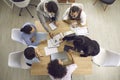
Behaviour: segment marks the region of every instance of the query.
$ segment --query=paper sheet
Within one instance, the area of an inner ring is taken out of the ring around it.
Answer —
[[[47,56],[55,53],[58,53],[58,49],[56,48],[52,48],[44,47],[45,53]]]
[[[53,22],[49,24],[50,28],[53,30],[55,30],[57,28],[55,24]]]
[[[58,43],[60,43],[62,38],[64,37],[62,33],[60,33],[56,35],[51,39],[50,38],[51,43],[55,46],[60,44]]]
[[[70,29],[74,32],[75,32],[76,35],[84,35],[88,34],[88,28],[86,27],[75,27],[77,28],[70,27]]]
[[[50,48],[61,46],[59,44],[57,45],[53,45],[51,41],[49,40],[47,40],[48,46]]]

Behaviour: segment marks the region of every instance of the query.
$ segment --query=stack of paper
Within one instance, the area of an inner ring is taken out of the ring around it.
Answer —
[[[58,53],[58,49],[56,48],[52,48],[44,47],[45,53],[46,55],[50,55],[56,53]]]
[[[52,30],[55,30],[57,28],[53,22],[49,24],[49,25]]]
[[[88,28],[86,27],[75,27],[77,28],[70,27],[73,32],[77,35],[84,35],[88,34]]]

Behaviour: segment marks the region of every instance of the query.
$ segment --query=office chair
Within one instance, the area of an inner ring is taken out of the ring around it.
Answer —
[[[8,66],[14,68],[28,69],[31,67],[29,66],[25,63],[24,56],[24,52],[22,51],[18,51],[16,52],[12,52],[9,54],[8,61]]]
[[[31,4],[30,4],[30,0],[26,0],[18,2],[13,1],[15,0],[9,0],[18,7],[20,8],[19,15],[20,17],[21,15],[21,13],[24,7],[33,19],[34,17],[31,13],[27,7],[28,5],[31,5],[37,7],[37,5]]]
[[[20,30],[20,29],[15,28],[13,29],[12,30],[11,36],[12,40],[19,42],[25,45],[27,45],[25,41],[23,39],[21,35],[22,34]]]
[[[93,62],[98,65],[101,66],[120,66],[120,53],[118,53],[114,51],[108,50],[101,48],[100,49],[100,53],[97,55],[93,57],[92,58]]]
[[[95,2],[93,4],[94,6],[97,2],[98,1],[100,1],[105,4],[104,11],[105,11],[109,4],[110,6],[112,4],[116,1],[114,0],[95,0]]]

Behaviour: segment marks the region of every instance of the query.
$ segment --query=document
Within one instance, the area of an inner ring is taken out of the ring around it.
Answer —
[[[57,45],[53,45],[51,41],[49,40],[47,40],[48,46],[50,48],[52,48],[60,46],[59,44]]]
[[[88,33],[88,28],[86,27],[74,27],[76,28],[70,27],[71,31],[72,31],[77,35],[87,35]]]
[[[56,48],[52,48],[44,47],[45,52],[46,56],[56,53],[58,53],[58,49]]]
[[[54,36],[54,37],[50,39],[51,43],[55,46],[60,44],[58,43],[60,43],[62,38],[64,37],[62,33],[60,33]]]
[[[55,30],[57,28],[55,24],[54,23],[54,22],[50,23],[49,25],[52,30]]]

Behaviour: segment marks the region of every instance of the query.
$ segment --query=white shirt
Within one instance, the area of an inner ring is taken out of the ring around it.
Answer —
[[[77,65],[76,64],[72,64],[66,67],[67,68],[67,72],[65,76],[63,78],[59,79],[54,79],[54,77],[53,76],[49,74],[50,78],[53,80],[71,80],[71,76],[73,72],[77,67]]]
[[[83,10],[83,5],[79,3],[74,3],[70,6],[76,6],[82,9],[80,17],[81,20],[80,21],[81,25],[85,25],[86,23],[86,15],[84,11]],[[62,19],[64,20],[68,20],[69,18],[69,12],[71,7],[69,7],[65,12],[63,15]]]

